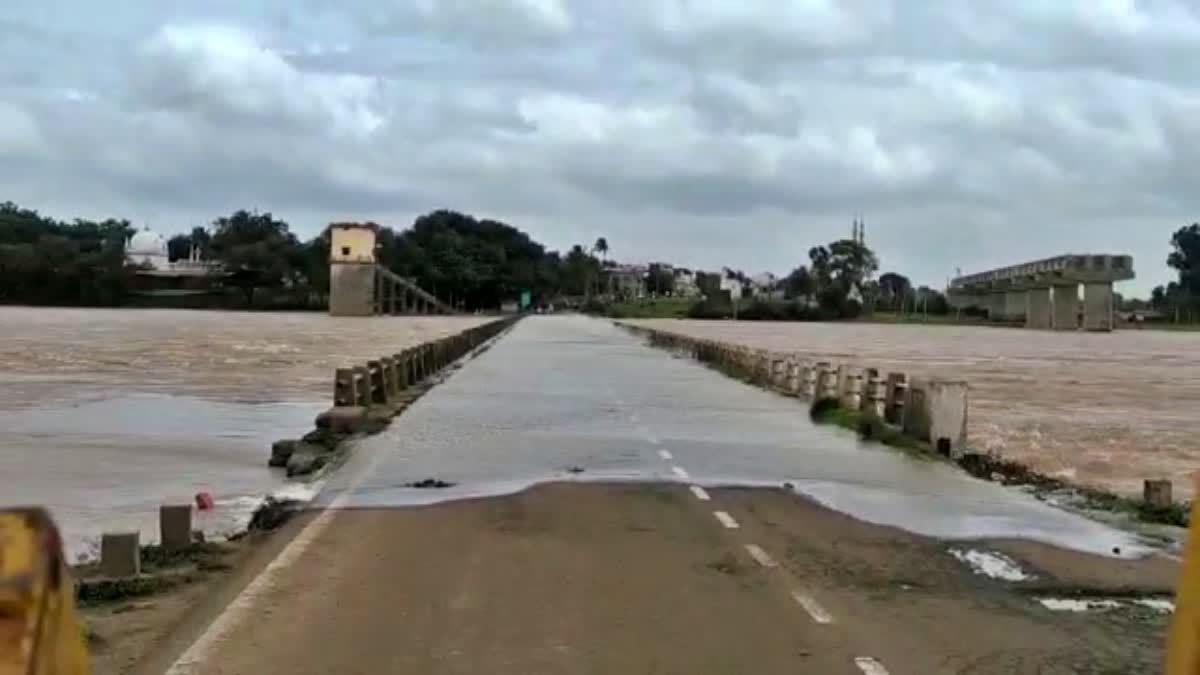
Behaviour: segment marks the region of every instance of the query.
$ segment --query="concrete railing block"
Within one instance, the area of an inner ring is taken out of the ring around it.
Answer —
[[[1155,510],[1164,510],[1170,508],[1173,502],[1172,493],[1172,484],[1170,480],[1162,479],[1144,480],[1143,494],[1144,504],[1147,508]]]
[[[402,388],[399,383],[399,375],[397,362],[393,356],[386,356],[381,358],[384,367],[387,395],[389,400],[397,398]]]
[[[817,363],[817,398],[837,398],[838,378],[838,371],[829,363],[825,362]]]
[[[909,384],[904,416],[903,428],[906,433],[920,440],[928,442],[936,450],[953,458],[961,456],[966,450],[969,397],[969,387],[965,382],[942,380],[916,379]]]
[[[838,396],[842,407],[851,410],[860,410],[861,406],[863,382],[863,375],[861,370],[850,366],[843,365],[838,368]]]
[[[138,532],[106,533],[101,536],[101,556],[100,567],[102,575],[113,578],[123,578],[136,576],[140,574],[140,536]]]
[[[802,362],[801,367],[802,386],[801,392],[804,397],[808,399],[815,399],[817,394],[819,373],[816,364],[808,362]]]
[[[889,373],[886,380],[885,409],[884,420],[893,425],[903,426],[905,409],[908,397],[907,391],[908,387],[908,376],[903,373]]]
[[[163,548],[169,550],[181,550],[189,548],[192,543],[192,504],[164,505],[160,507],[160,542]]]
[[[355,387],[356,378],[353,369],[345,368],[340,368],[335,371],[334,400],[334,405],[354,405],[358,399]]]
[[[378,360],[370,360],[367,365],[369,377],[370,404],[379,405],[385,404],[388,402],[382,362]]]
[[[368,406],[372,403],[371,378],[369,370],[366,366],[357,366],[353,368],[355,375],[356,404],[364,407]]]
[[[861,410],[869,415],[883,419],[885,415],[886,399],[886,383],[880,371],[874,368],[870,368],[865,371],[864,390],[861,405]]]

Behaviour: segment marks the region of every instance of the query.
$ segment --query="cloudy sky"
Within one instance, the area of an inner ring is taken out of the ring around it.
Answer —
[[[1164,263],[1171,231],[1200,217],[1197,165],[1200,129],[1200,10],[1192,0],[419,0],[128,0],[4,0],[0,9],[0,196],[60,217],[118,215],[171,233],[242,207],[273,211],[307,237],[332,220],[371,219],[400,228],[424,211],[444,206],[508,220],[556,249],[605,235],[619,259],[784,272],[805,258],[808,247],[847,234],[857,212],[885,266],[938,286],[951,274],[1069,252],[1133,253],[1141,277],[1125,290],[1139,294],[1171,277]]]

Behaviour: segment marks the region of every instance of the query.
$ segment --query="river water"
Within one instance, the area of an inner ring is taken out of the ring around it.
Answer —
[[[0,307],[0,506],[41,505],[49,507],[61,527],[71,558],[94,554],[99,535],[104,531],[140,530],[144,542],[156,540],[158,505],[192,500],[198,491],[212,492],[218,508],[199,517],[198,525],[213,535],[240,530],[264,494],[306,494],[309,489],[266,467],[270,443],[311,430],[313,417],[330,403],[334,369],[399,351],[407,346],[465,329],[483,320],[470,317],[377,317],[347,321],[315,313],[254,313],[166,310],[115,310]]]

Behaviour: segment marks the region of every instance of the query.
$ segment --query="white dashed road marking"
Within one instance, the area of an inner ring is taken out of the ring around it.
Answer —
[[[857,657],[854,662],[865,675],[889,675],[887,669],[876,659],[869,657]]]
[[[833,622],[832,616],[813,598],[809,595],[798,591],[793,591],[792,596],[796,602],[802,606],[816,623],[821,624],[829,624]]]
[[[671,452],[666,450],[660,450],[658,453],[661,458],[668,461],[672,460],[673,456]]]
[[[739,528],[739,524],[727,512],[721,511],[715,511],[714,515],[726,529],[735,529]]]
[[[774,568],[778,566],[777,562],[759,546],[754,544],[748,544],[745,547],[749,554],[762,566],[766,568]]]
[[[691,492],[701,501],[710,501],[710,497],[708,493],[701,487],[692,485],[690,488]]]
[[[680,478],[686,480],[690,479],[690,476],[687,471],[682,468],[678,466],[673,466],[671,471]]]

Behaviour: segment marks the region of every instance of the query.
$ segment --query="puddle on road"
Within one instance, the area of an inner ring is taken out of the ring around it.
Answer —
[[[1052,611],[1077,613],[1109,611],[1119,609],[1147,609],[1162,614],[1174,613],[1175,607],[1174,601],[1158,598],[1123,599],[1105,598],[1039,598],[1038,602],[1047,609]]]
[[[1018,582],[1034,579],[1033,575],[1025,573],[1017,562],[1002,554],[974,549],[950,549],[949,553],[958,560],[972,569],[975,573],[995,579]]]

